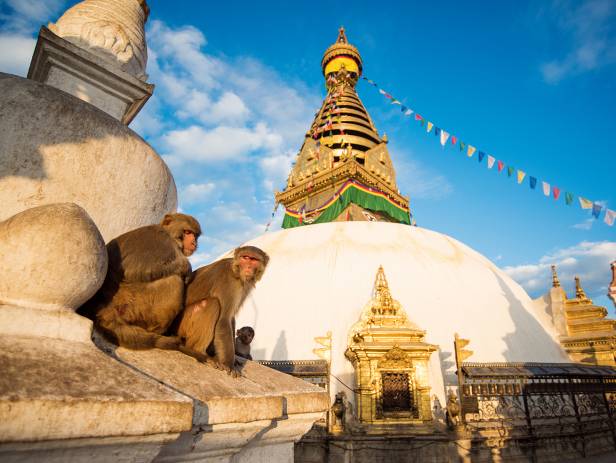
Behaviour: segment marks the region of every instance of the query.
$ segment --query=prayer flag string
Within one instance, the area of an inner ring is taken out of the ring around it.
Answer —
[[[419,123],[429,133],[434,130],[434,135],[444,149],[449,139],[452,146],[458,145],[460,151],[466,154],[471,159],[476,151],[478,155],[478,163],[482,163],[483,158],[487,156],[487,168],[491,170],[496,161],[498,174],[507,166],[507,176],[511,177],[516,173],[517,184],[522,184],[527,177],[531,189],[536,189],[539,179],[533,175],[526,176],[526,172],[507,164],[491,155],[479,150],[474,146],[462,141],[459,137],[443,129],[427,119],[380,87],[373,80],[363,77],[361,78],[374,87],[386,98],[390,100],[390,104],[399,105],[403,115],[407,117],[414,115],[413,119]],[[581,209],[590,210],[593,218],[598,219],[604,210],[604,222],[609,226],[613,226],[616,219],[616,211],[609,209],[602,204],[577,196]],[[543,194],[548,198],[552,196],[555,201],[559,199],[562,189],[545,181],[541,180]],[[565,204],[569,206],[574,202],[575,195],[571,192],[565,192],[564,196]]]

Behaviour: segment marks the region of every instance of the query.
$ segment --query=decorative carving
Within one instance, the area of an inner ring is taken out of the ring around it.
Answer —
[[[461,424],[460,415],[460,406],[456,394],[450,389],[448,397],[446,408],[447,412],[446,416],[446,420],[449,427],[452,428]]]
[[[346,396],[343,390],[336,394],[335,400],[331,408],[332,421],[331,430],[333,433],[338,434],[343,432],[345,427],[345,415],[347,407],[346,404]]]
[[[412,361],[405,351],[401,349],[396,345],[383,356],[381,360],[378,361],[378,369],[388,369],[392,370],[399,369],[412,369],[413,365]]]
[[[145,73],[147,61],[147,51],[144,28],[149,9],[145,0],[84,0],[67,10],[64,14],[55,24],[49,23],[49,29],[57,35],[117,65],[123,70],[144,81],[148,78]]]

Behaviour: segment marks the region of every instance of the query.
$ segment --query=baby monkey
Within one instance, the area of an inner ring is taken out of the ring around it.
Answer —
[[[245,326],[237,330],[236,334],[235,343],[235,355],[245,358],[249,360],[253,360],[250,354],[250,343],[252,342],[255,333],[253,328],[249,326]]]

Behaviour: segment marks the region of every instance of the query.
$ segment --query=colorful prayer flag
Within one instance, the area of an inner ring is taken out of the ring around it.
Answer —
[[[485,156],[485,153],[481,151],[479,151],[478,154],[478,161],[480,164]]]
[[[597,203],[593,203],[592,210],[592,214],[596,219],[598,218],[600,214],[603,206]]]
[[[490,155],[488,155],[487,166],[488,164],[488,169],[491,169],[493,166],[496,160],[495,158]]]
[[[401,105],[401,102],[395,99],[392,99],[394,100],[390,103],[392,104],[396,104]]]
[[[452,135],[451,137],[451,141],[452,145],[455,145],[457,141],[457,137]]]
[[[467,145],[463,142],[461,140],[459,145],[460,151],[464,151],[466,146]]]
[[[559,200],[558,199],[560,195],[560,188],[554,186],[552,189],[553,195],[555,200]]]
[[[403,112],[403,113],[408,109],[405,105],[401,105],[401,112]]]
[[[415,113],[415,120],[419,121],[420,120],[423,118],[417,113]]]
[[[404,116],[409,116],[414,112],[410,109],[407,109],[404,114],[406,115]]]
[[[531,176],[529,178],[530,189],[534,189],[536,188],[537,180],[535,177]]]
[[[386,93],[383,89],[379,89],[379,92],[383,95],[387,94]]]
[[[567,205],[571,205],[573,201],[574,197],[573,193],[567,192],[565,194],[565,201]]]
[[[504,167],[504,163],[503,162],[499,160],[497,164],[498,172],[501,172],[502,171]],[[511,175],[510,173],[509,176]]]
[[[543,181],[542,182],[542,186],[544,195],[549,197],[550,195],[550,186],[547,182]]]
[[[515,167],[509,166],[508,165],[507,170],[508,177],[511,177],[513,174],[515,169],[513,168]]]
[[[441,130],[440,128],[435,126],[435,130],[434,132],[435,136],[439,136]]]
[[[613,226],[614,223],[616,218],[616,211],[610,210],[611,209],[606,209],[604,220],[605,223],[610,226]]]
[[[429,132],[430,132],[433,126],[433,123],[428,121],[427,123],[427,127],[426,131]]]
[[[472,156],[476,149],[474,146],[470,145],[468,145],[468,149],[467,153],[468,157],[472,157]]]
[[[524,171],[518,170],[517,173],[517,180],[518,184],[521,184],[526,174]]]
[[[450,135],[449,134],[449,133],[443,130],[442,130],[440,134],[440,141],[442,146],[444,147]]]
[[[582,209],[590,209],[593,207],[593,203],[585,198],[579,197],[578,200],[579,198],[580,205]]]

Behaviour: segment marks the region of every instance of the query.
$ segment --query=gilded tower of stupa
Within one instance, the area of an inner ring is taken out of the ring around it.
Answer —
[[[344,29],[340,28],[338,39],[325,52],[321,63],[327,94],[306,136],[287,181],[285,191],[276,194],[276,200],[287,208],[282,228],[289,228],[301,225],[337,221],[383,221],[410,224],[409,199],[399,193],[396,181],[396,174],[387,147],[387,137],[380,135],[356,92],[356,84],[362,73],[362,60],[357,48],[348,43]]]

